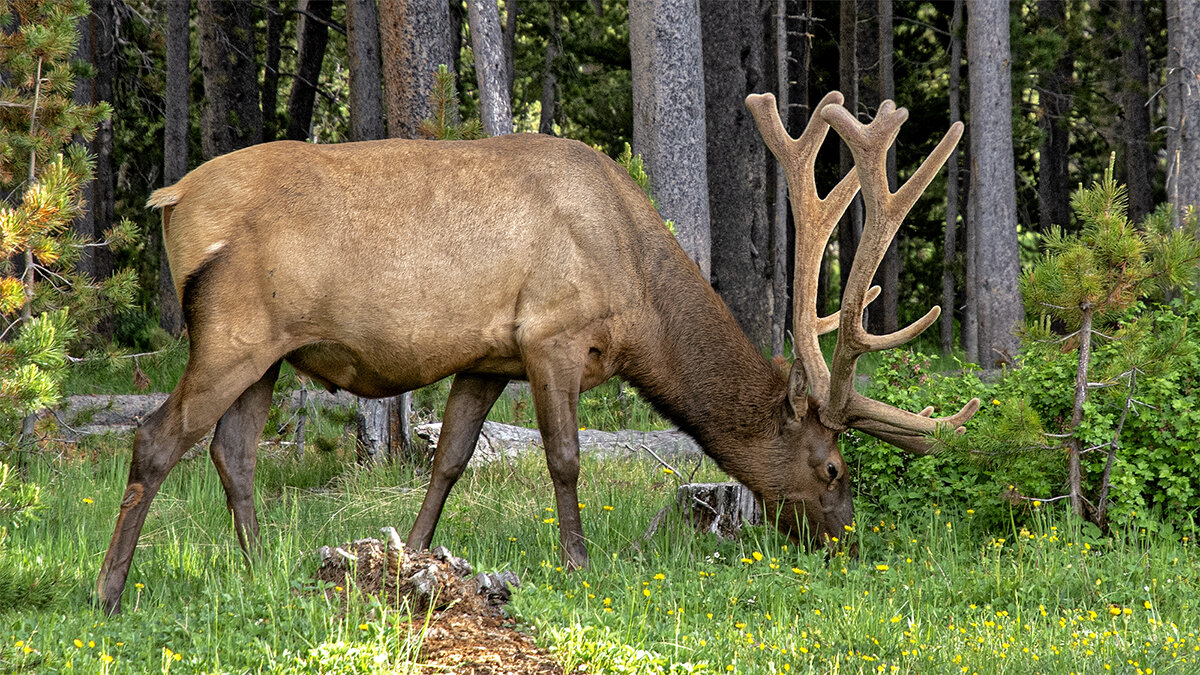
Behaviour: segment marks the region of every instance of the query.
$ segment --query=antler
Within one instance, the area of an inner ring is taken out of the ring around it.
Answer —
[[[822,199],[818,195],[814,177],[816,156],[831,126],[818,114],[812,115],[806,128],[799,139],[793,139],[786,132],[780,119],[774,94],[748,95],[746,102],[768,147],[783,167],[789,188],[796,230],[795,249],[793,347],[796,363],[791,370],[789,390],[802,393],[793,404],[803,405],[805,388],[822,407],[829,401],[830,372],[819,347],[818,337],[838,328],[840,311],[825,317],[818,317],[816,302],[820,265],[827,242],[842,215],[859,190],[859,175],[852,170]],[[828,105],[840,106],[844,99],[841,93],[835,91],[826,95],[815,108],[818,112]],[[868,301],[878,295],[879,288],[871,289]]]
[[[792,368],[791,386],[808,384],[818,402],[822,424],[832,429],[857,428],[899,447],[917,452],[928,452],[933,444],[927,435],[943,427],[964,431],[963,425],[979,408],[979,399],[973,399],[956,414],[945,418],[931,418],[932,407],[914,414],[869,398],[854,391],[854,378],[858,358],[865,353],[892,348],[908,342],[934,322],[941,312],[937,306],[910,326],[887,335],[869,335],[862,326],[862,313],[880,289],[869,285],[903,219],[932,180],[962,135],[962,123],[955,123],[913,176],[894,193],[887,186],[886,155],[908,113],[885,100],[873,122],[863,126],[842,106],[843,96],[835,91],[821,101],[800,140],[792,140],[783,129],[771,95],[748,97],[747,103],[769,148],[784,166],[797,226],[794,336],[798,366]],[[841,309],[834,316],[817,318],[815,300],[820,261],[825,244],[860,183],[864,200],[865,220],[861,239],[843,294]],[[817,197],[813,174],[815,156],[831,125],[851,149],[856,166],[823,201]],[[816,338],[838,327],[839,331],[831,370],[826,365]]]

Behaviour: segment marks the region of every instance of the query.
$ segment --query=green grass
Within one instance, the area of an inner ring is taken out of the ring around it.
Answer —
[[[483,570],[514,569],[524,581],[510,608],[568,668],[584,663],[590,672],[949,672],[1016,673],[1058,672],[1187,673],[1200,669],[1199,557],[1194,542],[1159,539],[1137,531],[1104,536],[1078,528],[1057,506],[1035,510],[998,531],[982,529],[962,507],[943,505],[905,514],[858,514],[858,560],[805,553],[777,537],[771,528],[750,528],[737,543],[692,534],[670,519],[649,541],[640,540],[653,514],[672,500],[676,479],[650,463],[635,460],[583,461],[580,490],[592,567],[570,574],[559,568],[553,494],[542,457],[535,455],[468,471],[451,496],[435,539]],[[400,466],[357,469],[349,451],[311,452],[304,461],[264,448],[257,481],[265,550],[261,561],[248,572],[233,536],[218,478],[203,453],[180,463],[153,504],[130,577],[122,616],[109,618],[87,605],[124,486],[128,438],[95,438],[63,458],[28,462],[29,478],[41,487],[44,506],[37,519],[10,530],[0,550],[0,672],[186,672],[350,673],[410,671],[421,635],[369,602],[344,608],[308,592],[316,547],[374,535],[386,524],[407,531],[423,494],[423,479]],[[697,479],[721,480],[720,472],[706,463]]]

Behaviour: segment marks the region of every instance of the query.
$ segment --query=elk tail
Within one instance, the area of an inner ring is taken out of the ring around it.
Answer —
[[[182,196],[182,191],[177,183],[176,185],[162,188],[153,192],[147,201],[146,206],[150,208],[163,208],[177,204],[180,200]]]

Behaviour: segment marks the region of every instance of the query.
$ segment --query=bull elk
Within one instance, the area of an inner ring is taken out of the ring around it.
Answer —
[[[853,387],[856,360],[864,353],[902,345],[937,319],[937,306],[914,325],[887,336],[867,335],[862,326],[863,307],[879,292],[870,281],[902,219],[939,169],[962,133],[957,123],[914,176],[894,194],[886,187],[885,156],[907,114],[886,101],[873,123],[864,126],[842,107],[840,93],[826,95],[800,139],[786,135],[771,95],[750,95],[748,105],[768,146],[785,168],[797,225],[794,335],[797,358],[787,378],[759,353],[622,166],[579,142],[537,135],[513,135],[468,142],[393,140],[321,146],[294,142],[260,144],[212,160],[150,197],[149,206],[161,208],[164,238],[190,337],[189,364],[173,393],[135,432],[129,479],[97,585],[97,598],[109,612],[117,612],[135,547],[152,499],[181,455],[216,425],[210,449],[243,550],[253,551],[260,533],[252,493],[257,448],[282,360],[324,385],[367,397],[393,396],[454,374],[428,488],[406,545],[427,549],[449,491],[468,463],[486,414],[511,379],[528,379],[556,496],[563,559],[569,567],[587,565],[576,487],[579,469],[577,406],[579,394],[616,375],[630,382],[664,415],[693,437],[721,468],[752,490],[788,536],[816,541],[841,532],[854,516],[846,464],[836,445],[839,433],[854,427],[906,450],[926,452],[938,427],[959,429],[978,409],[977,399],[949,418],[906,412],[858,394]],[[862,181],[866,215],[865,229],[838,315],[817,317],[815,300],[819,262],[830,233]],[[812,179],[815,156],[831,124],[851,147],[857,166],[822,200]],[[818,335],[840,329],[831,371],[818,348]]]

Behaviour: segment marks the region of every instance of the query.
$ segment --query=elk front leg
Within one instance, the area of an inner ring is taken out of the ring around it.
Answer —
[[[96,600],[110,615],[119,612],[121,597],[136,547],[150,504],[168,473],[176,464],[185,451],[200,440],[241,393],[263,377],[264,372],[279,358],[275,356],[258,364],[251,358],[223,358],[198,354],[193,342],[193,352],[180,383],[160,408],[150,415],[135,433],[129,477],[112,538],[97,579]]]
[[[546,453],[547,461],[555,492],[563,563],[570,569],[587,568],[588,560],[582,529],[577,488],[580,463],[577,418],[582,366],[559,359],[531,364],[527,361],[527,371],[532,391],[535,410]]]
[[[509,381],[505,378],[461,373],[454,378],[443,416],[443,422],[434,457],[431,479],[422,505],[406,543],[407,548],[422,550],[429,547],[448,494],[465,469],[473,453],[486,416]]]
[[[243,552],[248,562],[257,551],[259,543],[259,526],[254,503],[253,485],[256,465],[257,448],[270,410],[273,388],[278,376],[280,363],[276,362],[259,381],[245,390],[221,418],[217,425],[210,448],[210,456],[219,475],[227,497],[227,508],[233,513],[235,529]]]

